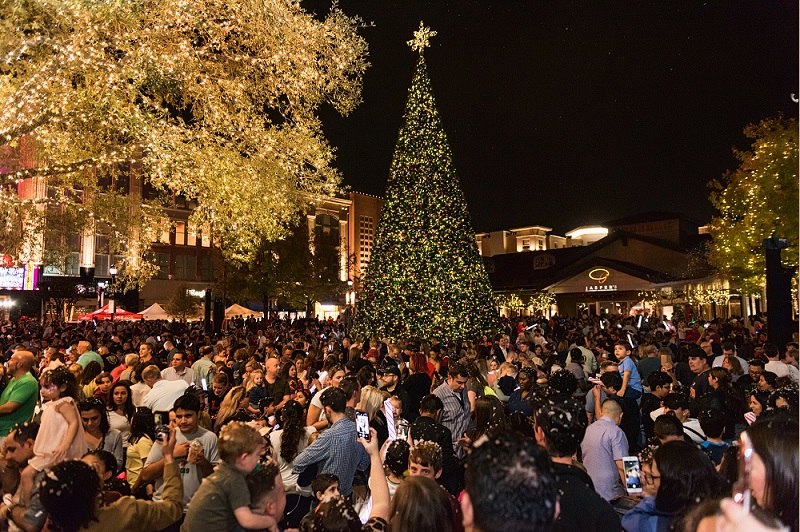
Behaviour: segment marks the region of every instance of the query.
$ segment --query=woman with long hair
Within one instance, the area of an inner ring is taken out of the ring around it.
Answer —
[[[122,435],[118,430],[111,428],[106,406],[100,399],[93,397],[80,402],[78,407],[83,425],[85,438],[88,445],[88,450],[104,450],[113,454],[117,462],[117,469],[121,470],[124,466]]]
[[[482,436],[498,429],[502,430],[506,428],[508,423],[503,403],[496,396],[488,395],[476,400],[476,406],[474,414],[475,424],[475,428],[468,431],[466,438],[464,438],[463,445],[468,447]]]
[[[749,412],[746,412],[744,416],[745,420],[750,424],[754,423],[758,417],[762,415],[769,405],[768,402],[770,396],[769,392],[765,392],[755,389],[748,396],[748,402]]]
[[[414,476],[406,479],[397,489],[392,501],[390,525],[392,532],[454,532],[463,531],[463,526],[452,505],[450,496],[436,481],[424,476]]]
[[[125,469],[127,473],[127,480],[132,487],[135,485],[150,451],[156,439],[155,428],[155,421],[153,412],[148,407],[139,407],[135,411],[131,421],[131,432],[126,459]]]
[[[123,441],[123,449],[127,449],[131,432],[131,423],[135,410],[132,400],[130,385],[127,381],[119,380],[111,386],[109,394],[109,400],[107,407],[110,426],[121,433]]]
[[[84,398],[92,398],[97,388],[96,378],[102,373],[102,367],[97,361],[90,361],[83,369],[78,382],[83,392]]]
[[[421,399],[430,393],[432,381],[427,371],[427,358],[421,353],[412,353],[409,358],[409,376],[402,381],[401,385],[408,394],[409,398],[408,412],[403,412],[403,416],[411,423],[418,418]]]
[[[700,501],[717,498],[723,496],[727,486],[706,454],[695,445],[684,441],[668,441],[653,452],[650,476],[644,480],[655,488],[657,494],[653,497],[647,497],[622,517],[622,528],[627,532],[660,532],[669,529],[670,524],[681,517]]]
[[[388,397],[388,393],[384,392],[373,386],[364,386],[361,391],[361,398],[355,409],[357,410],[367,412],[370,427],[374,428],[377,434],[379,446],[383,446],[389,435],[386,417],[382,409],[384,400]]]
[[[771,417],[759,419],[746,431],[751,440],[754,452],[751,464],[751,471],[749,487],[755,500],[761,508],[779,519],[794,532],[798,532],[798,491],[800,487],[798,480],[798,421],[796,415],[781,412]]]
[[[739,378],[744,375],[744,371],[739,360],[736,356],[726,356],[723,360],[722,367],[728,370],[731,374],[732,381],[735,382]]]
[[[218,433],[221,428],[230,421],[248,421],[253,420],[246,410],[249,402],[249,398],[244,386],[239,385],[230,389],[221,403],[214,425],[214,432]]]
[[[301,520],[309,510],[313,495],[310,491],[301,490],[297,485],[298,474],[293,473],[293,461],[302,450],[306,448],[310,437],[317,430],[310,426],[305,426],[304,420],[305,412],[303,406],[295,400],[289,400],[281,410],[280,428],[272,431],[269,435],[271,446],[275,453],[275,457],[285,488],[287,500],[284,516],[288,524],[288,528],[297,528]]]
[[[310,402],[306,418],[306,426],[312,426],[318,431],[327,428],[328,423],[325,417],[322,405],[320,401],[322,393],[328,388],[324,388],[316,393]],[[329,383],[329,387],[338,387],[345,375],[344,369],[340,366],[329,366],[327,383]]]

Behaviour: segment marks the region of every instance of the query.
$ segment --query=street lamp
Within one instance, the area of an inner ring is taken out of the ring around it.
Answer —
[[[111,276],[111,282],[109,286],[109,305],[111,312],[111,318],[113,322],[116,311],[115,290],[115,277],[118,271],[116,267],[113,266],[109,268],[109,272]]]

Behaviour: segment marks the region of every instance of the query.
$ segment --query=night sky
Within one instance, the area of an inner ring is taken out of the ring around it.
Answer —
[[[797,118],[798,107],[791,98],[798,90],[798,0],[757,0],[726,2],[678,1],[493,1],[445,0],[427,1],[341,0],[340,7],[349,15],[357,15],[376,25],[360,31],[369,44],[370,67],[364,78],[363,103],[347,118],[323,108],[324,133],[337,150],[337,164],[346,185],[357,191],[383,196],[417,54],[406,45],[421,20],[437,32],[425,54],[434,91],[476,232],[544,224],[561,234],[580,225],[595,224],[650,210],[679,211],[705,224],[712,214],[706,183],[738,165],[731,148],[750,146],[741,129],[748,124],[779,113]],[[306,0],[301,3],[308,10],[323,14],[331,2]]]

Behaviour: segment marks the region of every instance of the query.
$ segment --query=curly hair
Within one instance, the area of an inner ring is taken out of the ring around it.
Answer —
[[[397,476],[402,476],[404,472],[408,469],[408,465],[410,450],[410,445],[404,440],[396,440],[387,446],[384,462],[384,468]]]
[[[281,413],[281,419],[282,431],[280,437],[280,456],[290,465],[299,453],[299,444],[306,437],[305,424],[305,412],[303,406],[296,401],[290,400],[284,406]]]
[[[571,395],[578,389],[578,382],[574,375],[569,370],[563,369],[553,372],[548,379],[548,384],[560,394]]]
[[[76,532],[82,528],[87,527],[95,518],[95,513],[100,494],[100,485],[96,471],[89,465],[76,460],[62,462],[48,469],[40,486],[40,499],[49,516],[52,523],[62,532]]]

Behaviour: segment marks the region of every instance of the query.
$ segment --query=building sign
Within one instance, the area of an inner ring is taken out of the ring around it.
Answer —
[[[0,289],[8,289],[21,290],[25,288],[26,274],[26,267],[0,267]]]
[[[592,285],[584,287],[586,292],[610,292],[617,291],[618,289],[617,285]]]
[[[556,261],[555,257],[551,255],[542,255],[534,257],[533,270],[541,270],[549,268],[555,265]]]
[[[610,271],[606,269],[602,268],[595,268],[589,272],[588,277],[592,280],[596,281],[600,284],[604,284],[606,280],[610,277]]]
[[[200,298],[204,298],[206,293],[206,290],[187,289],[187,295],[190,297]]]

